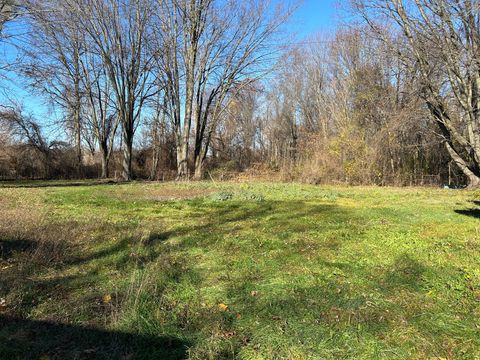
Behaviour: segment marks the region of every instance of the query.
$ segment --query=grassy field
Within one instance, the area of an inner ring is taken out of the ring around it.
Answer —
[[[320,187],[291,184],[254,184],[220,183],[163,184],[135,183],[122,185],[78,183],[53,183],[0,183],[0,359],[380,359],[480,359],[480,227],[479,192],[430,189]]]

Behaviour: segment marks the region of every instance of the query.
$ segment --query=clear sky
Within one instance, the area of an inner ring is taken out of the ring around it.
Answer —
[[[338,0],[304,0],[295,14],[292,23],[292,30],[297,33],[301,37],[303,37],[320,32],[330,32],[334,31],[337,23],[337,6]]]

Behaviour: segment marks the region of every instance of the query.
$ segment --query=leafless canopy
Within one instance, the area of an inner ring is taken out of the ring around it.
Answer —
[[[377,1],[356,1],[357,8],[362,12],[364,18],[400,55],[403,61],[418,77],[421,82],[419,94],[424,100],[437,124],[448,151],[453,160],[468,178],[471,186],[480,185],[480,60],[478,55],[480,48],[480,13],[479,2],[475,0],[379,0]],[[375,18],[385,19],[401,37],[395,41],[391,40],[391,35],[382,30]]]

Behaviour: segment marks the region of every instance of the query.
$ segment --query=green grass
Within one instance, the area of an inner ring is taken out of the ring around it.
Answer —
[[[38,358],[44,354],[52,359],[86,358],[111,359],[220,359],[385,359],[480,358],[480,212],[474,202],[480,198],[479,192],[413,188],[339,187],[321,187],[291,184],[252,184],[220,183],[162,184],[144,183],[95,185],[86,183],[71,187],[56,184],[52,187],[8,183],[0,184],[0,300],[0,359]]]

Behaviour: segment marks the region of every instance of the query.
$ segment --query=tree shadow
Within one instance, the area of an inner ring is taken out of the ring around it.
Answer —
[[[197,214],[193,214],[190,219],[201,224],[188,224],[177,226],[173,229],[164,232],[160,231],[152,233],[145,243],[148,245],[153,245],[159,242],[163,242],[175,237],[182,238],[182,246],[186,246],[200,244],[203,246],[210,245],[214,240],[215,236],[229,235],[236,223],[240,228],[243,224],[251,230],[262,227],[261,221],[267,217],[271,218],[272,223],[284,230],[288,230],[294,232],[303,232],[305,229],[298,225],[298,220],[304,217],[315,216],[324,213],[332,214],[339,209],[338,206],[329,204],[313,205],[308,204],[304,201],[293,201],[288,203],[280,201],[265,201],[252,204],[247,202],[248,206],[243,206],[237,202],[227,203],[221,203],[222,206],[214,209],[214,211],[208,211],[211,204],[207,204],[205,208],[205,212],[202,211],[202,204],[197,205],[200,210]],[[341,214],[347,221],[348,215],[342,210]],[[279,230],[275,228],[275,232]]]
[[[129,303],[127,293],[128,289],[110,290],[115,292],[107,303],[102,298],[106,290],[102,291],[103,286],[99,283],[103,277],[108,275],[102,267],[107,266],[114,271],[121,270],[126,274],[155,260],[158,256],[162,255],[162,269],[170,281],[181,278],[185,272],[189,271],[185,261],[168,262],[168,255],[149,251],[148,256],[138,257],[131,256],[130,244],[141,245],[141,240],[133,237],[125,237],[109,247],[98,250],[89,255],[74,258],[71,251],[66,251],[53,262],[36,260],[29,262],[39,247],[47,247],[60,239],[40,240],[9,239],[1,241],[3,255],[0,259],[6,266],[0,268],[0,299],[8,299],[5,303],[0,303],[0,359],[39,359],[41,355],[47,355],[49,359],[181,359],[187,358],[187,350],[193,344],[175,337],[127,333],[102,329],[118,313],[124,310],[122,306]],[[47,318],[51,321],[37,321],[27,318],[38,306],[42,307],[40,318]],[[73,266],[82,266],[82,271],[69,274],[64,274]],[[93,328],[74,325],[80,319],[82,323],[93,324]],[[47,269],[54,275],[45,276],[40,275]],[[79,291],[83,293],[81,297],[73,295]],[[80,309],[77,314],[73,312],[76,308]]]
[[[152,336],[68,325],[44,321],[27,320],[13,317],[0,316],[0,358],[5,360],[24,359],[38,359],[44,356],[52,360],[60,359],[187,359],[187,350],[190,344],[184,340],[172,337]]]
[[[234,320],[236,311],[240,314],[255,314],[255,321],[262,324],[262,330],[271,335],[272,340],[279,343],[294,338],[301,338],[303,344],[314,346],[319,339],[332,337],[332,334],[346,342],[344,347],[332,348],[329,354],[336,358],[357,358],[356,349],[361,349],[363,338],[383,342],[385,355],[398,345],[398,339],[384,335],[397,331],[400,326],[408,326],[416,332],[420,342],[430,344],[440,354],[446,353],[444,339],[451,335],[452,329],[449,323],[432,321],[433,314],[425,313],[425,306],[428,299],[428,307],[439,313],[443,311],[443,319],[456,320],[456,312],[446,313],[441,304],[437,304],[428,297],[428,279],[439,279],[439,274],[435,268],[426,265],[416,260],[413,254],[403,253],[395,257],[392,262],[380,268],[373,266],[366,267],[353,263],[333,263],[321,260],[316,262],[334,270],[316,278],[315,285],[304,285],[293,277],[290,284],[286,282],[274,292],[262,292],[262,285],[246,277],[233,279],[228,286],[227,297],[234,299],[230,317]],[[238,352],[244,346],[245,338],[250,338],[252,330],[239,326],[232,320],[227,326],[226,331],[236,335],[233,344]],[[335,267],[342,270],[341,276],[335,276]],[[449,268],[442,271],[457,273],[456,269]],[[362,331],[362,338],[358,337],[360,327]],[[274,355],[282,356],[281,352]]]
[[[391,267],[390,271],[388,271],[384,277],[383,286],[384,290],[392,292],[396,291],[400,288],[407,289],[414,291],[421,291],[421,287],[423,281],[422,277],[426,270],[425,266],[420,263],[407,254],[402,254],[401,256],[397,257]]]
[[[125,237],[120,240],[107,248],[100,250],[94,252],[88,255],[78,256],[79,255],[69,257],[64,260],[64,265],[79,265],[88,263],[92,261],[101,259],[106,258],[125,251],[128,249],[129,245],[135,242],[136,239]]]
[[[207,270],[198,267],[196,257],[187,253],[194,247],[197,254],[213,250],[225,255],[215,263],[228,269],[241,257],[272,250],[272,263],[291,256],[307,261],[307,254],[315,249],[319,256],[315,261],[331,270],[314,285],[293,284],[289,290],[275,288],[270,295],[251,296],[251,292],[256,290],[256,284],[275,274],[262,272],[258,277],[253,270],[219,281],[218,286],[225,286],[228,297],[237,300],[234,310],[242,314],[255,313],[264,326],[273,328],[293,338],[299,335],[289,326],[307,319],[311,322],[302,336],[307,340],[330,337],[332,329],[356,337],[356,325],[365,325],[372,336],[379,337],[391,327],[396,315],[386,304],[372,306],[368,297],[369,292],[381,291],[383,297],[391,296],[396,290],[405,289],[412,293],[422,293],[422,277],[427,269],[405,253],[377,273],[367,266],[347,261],[343,263],[332,261],[332,257],[341,252],[344,244],[349,241],[362,241],[363,222],[356,218],[356,213],[335,205],[300,201],[276,202],[272,201],[239,203],[235,202],[216,204],[196,200],[187,219],[182,219],[183,211],[178,212],[178,222],[168,229],[162,229],[159,224],[146,236],[119,236],[117,242],[74,257],[70,253],[56,265],[61,271],[80,264],[84,271],[70,276],[57,276],[48,279],[30,280],[30,272],[16,272],[12,269],[11,278],[0,279],[0,290],[3,281],[6,289],[17,281],[24,281],[29,292],[44,298],[61,291],[66,297],[53,300],[69,302],[68,294],[86,288],[90,297],[102,295],[95,290],[97,266],[112,268],[125,274],[154,262],[159,271],[155,279],[157,292],[151,294],[154,308],[162,301],[163,287],[175,288],[186,276],[197,277],[199,285]],[[8,325],[0,329],[0,358],[27,358],[29,349],[38,357],[43,351],[53,358],[134,359],[179,359],[185,357],[187,347],[196,345],[174,338],[150,337],[61,324],[69,321],[59,315],[58,323],[39,322],[19,319],[16,312],[17,318],[0,317],[0,322]],[[181,329],[188,339],[201,339],[202,326],[212,318],[212,313],[198,314],[198,323],[190,324],[190,313],[186,305],[185,323],[192,328],[183,328],[173,321],[169,325]],[[224,336],[229,337],[231,326],[236,332],[238,349],[247,345],[250,329],[235,329],[235,314],[231,313],[227,322],[218,321],[225,326]],[[336,230],[357,225],[359,231],[352,237],[344,237]],[[265,233],[269,243],[261,244],[251,239],[255,230]],[[358,290],[350,286],[346,280],[361,278],[366,285]],[[76,304],[72,302],[63,309],[69,317]],[[234,237],[236,230],[248,230],[245,236]],[[25,304],[27,314],[34,307],[27,298]],[[334,231],[336,235],[323,238],[318,235]],[[165,312],[173,312],[177,305],[170,305]],[[151,308],[147,307],[142,316],[149,316]],[[83,298],[82,301],[94,304],[96,300]],[[315,237],[307,235],[310,230],[315,230]],[[92,311],[99,319],[104,314]],[[279,266],[271,271],[283,271]],[[153,317],[152,322],[159,320]]]
[[[34,242],[27,240],[0,240],[0,260],[7,261],[13,255],[18,252],[24,252],[36,245]]]
[[[471,217],[475,218],[480,219],[480,209],[467,209],[463,210],[455,210],[455,213],[462,215]]]
[[[470,202],[477,206],[477,208],[463,209],[459,210],[461,209],[454,210],[457,214],[471,217],[479,219],[480,217],[480,201],[478,200],[473,200]]]
[[[127,276],[135,269],[141,269],[155,262],[162,273],[158,275],[166,285],[173,286],[187,276],[200,278],[202,274],[194,273],[195,259],[189,258],[184,250],[193,247],[200,247],[206,251],[220,239],[225,239],[236,228],[257,228],[266,217],[276,226],[284,230],[294,227],[299,218],[335,211],[334,205],[314,205],[300,201],[287,203],[279,202],[214,203],[200,202],[194,206],[195,211],[190,220],[166,231],[154,227],[147,236],[135,235],[121,236],[113,243],[87,252],[68,249],[51,262],[38,264],[29,260],[38,246],[51,247],[44,245],[69,242],[61,228],[57,231],[37,236],[43,231],[39,227],[19,238],[9,237],[9,233],[2,234],[3,253],[9,257],[15,255],[13,266],[2,272],[0,280],[0,297],[10,294],[19,301],[1,315],[0,321],[7,325],[0,328],[0,343],[10,343],[0,358],[23,358],[28,351],[21,352],[23,348],[31,349],[31,353],[50,350],[58,358],[121,358],[121,354],[134,346],[127,341],[129,336],[136,338],[140,349],[151,347],[157,342],[160,350],[167,339],[150,340],[140,336],[112,333],[105,330],[86,329],[61,323],[74,323],[77,317],[70,312],[77,308],[82,308],[82,317],[88,323],[102,325],[109,314],[101,303],[103,285],[97,283],[105,277],[105,267],[114,272],[121,272]],[[46,323],[20,319],[32,313],[39,304],[44,306],[42,318],[55,319],[55,322]],[[160,354],[149,358],[167,359],[183,357],[183,351],[178,357]],[[98,355],[84,354],[85,350],[99,348]],[[50,346],[43,345],[57,336],[61,339]],[[97,233],[91,241],[103,241],[103,235]],[[162,244],[174,237],[179,240],[167,246]],[[46,269],[51,273],[48,277],[38,276]],[[69,269],[81,266],[81,270],[71,273]],[[80,290],[85,292],[82,296],[72,296]],[[161,299],[161,285],[159,285],[157,299]],[[188,335],[193,336],[198,329],[191,329]],[[28,334],[26,338],[17,338],[19,334]],[[120,345],[114,343],[112,339],[120,339]],[[172,355],[181,347],[175,345]],[[119,311],[123,303],[115,304]],[[135,353],[132,359],[142,358]],[[156,354],[149,350],[144,354]],[[108,352],[115,355],[105,357]],[[106,233],[109,241],[109,228]],[[98,229],[103,228],[99,222]],[[7,353],[9,347],[13,352]],[[65,336],[57,335],[65,332]]]

